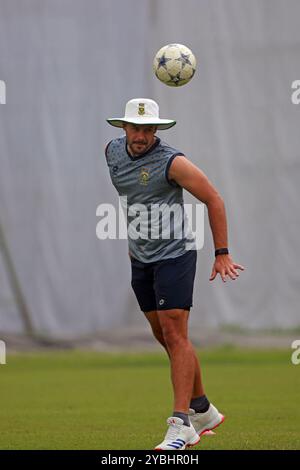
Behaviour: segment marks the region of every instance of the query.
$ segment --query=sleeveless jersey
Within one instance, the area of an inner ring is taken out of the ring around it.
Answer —
[[[154,262],[183,255],[188,249],[195,249],[195,241],[194,236],[189,226],[187,215],[184,209],[183,188],[168,178],[168,171],[173,160],[178,155],[184,155],[158,138],[149,150],[140,156],[131,156],[127,149],[126,136],[109,141],[105,151],[111,179],[120,197],[127,221],[129,251],[131,256],[144,263]]]

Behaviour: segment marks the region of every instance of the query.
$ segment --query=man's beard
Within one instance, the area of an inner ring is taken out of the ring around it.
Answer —
[[[147,141],[135,141],[131,143],[133,144],[128,144],[129,147],[132,153],[137,155],[145,153],[151,146],[154,142],[155,139],[154,138],[152,143],[152,141],[148,143]],[[140,145],[140,149],[136,151],[136,147],[139,147]]]

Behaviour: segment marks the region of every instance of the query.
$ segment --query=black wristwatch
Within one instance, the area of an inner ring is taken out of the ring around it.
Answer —
[[[215,252],[215,258],[218,254],[219,255],[229,254],[229,252],[228,248],[218,248],[220,249],[216,249]]]

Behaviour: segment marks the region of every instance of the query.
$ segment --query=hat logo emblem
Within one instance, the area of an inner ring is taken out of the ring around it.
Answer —
[[[144,115],[145,113],[145,103],[139,103],[138,112],[139,115]]]

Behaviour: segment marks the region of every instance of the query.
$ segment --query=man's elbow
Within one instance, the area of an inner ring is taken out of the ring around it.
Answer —
[[[210,196],[205,203],[208,208],[211,207],[225,207],[225,204],[223,199],[219,193],[217,192],[216,192]]]

